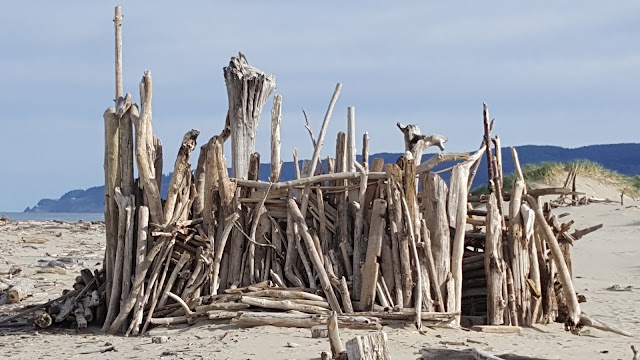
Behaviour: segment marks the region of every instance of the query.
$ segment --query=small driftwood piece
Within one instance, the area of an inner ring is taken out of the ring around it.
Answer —
[[[271,169],[269,178],[270,182],[278,182],[280,178],[280,174],[282,163],[280,154],[281,148],[280,127],[282,116],[281,108],[282,100],[281,95],[274,95],[273,104],[271,114]]]
[[[263,312],[242,312],[230,322],[240,327],[270,326],[300,328],[311,328],[318,325],[326,325],[329,319],[329,315],[287,313]],[[379,319],[365,316],[350,316],[344,315],[338,317],[339,326],[343,328],[358,329],[378,330],[382,328]]]
[[[345,352],[340,335],[337,315],[335,311],[329,316],[327,323],[327,328],[330,345],[333,359],[334,358]]]
[[[317,306],[300,303],[306,300],[297,300],[300,301],[283,299],[279,300],[273,300],[265,298],[259,298],[247,296],[242,296],[241,302],[248,305],[261,308],[272,309],[276,309],[290,311],[296,311],[313,314],[328,314],[331,312],[324,307]]]
[[[432,146],[437,146],[442,151],[444,151],[444,144],[447,142],[447,138],[443,136],[434,134],[428,135],[422,135],[420,128],[416,125],[409,125],[405,126],[398,122],[396,126],[400,129],[404,136],[405,150],[411,152],[416,162],[420,163],[424,152],[428,148]]]
[[[33,317],[33,321],[36,326],[40,328],[46,328],[52,325],[53,320],[48,312],[47,312],[43,310],[36,310],[34,313]]]
[[[383,234],[386,228],[385,220],[386,216],[387,202],[382,199],[375,199],[373,205],[371,219],[371,226],[369,232],[369,237],[366,252],[366,259],[362,271],[362,284],[360,302],[361,310],[366,311],[372,311],[376,295],[376,288],[379,272],[379,260],[381,253]]]
[[[311,337],[314,338],[328,338],[328,330],[327,326],[318,325],[311,328]]]
[[[33,295],[34,287],[34,282],[26,279],[22,279],[15,282],[11,288],[7,292],[7,302],[10,304],[14,304],[20,302],[28,297]]]
[[[390,351],[387,342],[387,334],[384,332],[380,332],[366,335],[358,336],[346,342],[346,352],[349,360],[390,360],[391,358]]]

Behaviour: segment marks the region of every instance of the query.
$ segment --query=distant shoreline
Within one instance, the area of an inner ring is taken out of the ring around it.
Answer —
[[[59,220],[71,222],[76,222],[81,220],[86,221],[104,221],[104,213],[50,213],[28,212],[6,212],[0,211],[0,217],[4,216],[13,221],[44,221]]]

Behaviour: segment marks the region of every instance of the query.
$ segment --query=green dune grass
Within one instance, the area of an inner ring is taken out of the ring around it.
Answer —
[[[568,173],[574,166],[577,167],[577,176],[593,179],[607,185],[617,188],[625,194],[634,198],[640,196],[640,175],[632,176],[627,176],[606,168],[599,164],[588,160],[582,160],[578,161],[565,163],[555,162],[545,162],[525,165],[521,168],[528,187],[532,184],[551,184],[559,180],[564,182]],[[472,190],[472,195],[477,195],[488,194],[488,185],[482,185]],[[512,173],[504,176],[505,191],[510,189],[514,179],[515,175]]]

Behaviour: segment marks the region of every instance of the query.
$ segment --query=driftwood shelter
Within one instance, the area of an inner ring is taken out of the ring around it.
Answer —
[[[379,158],[370,159],[367,133],[357,142],[355,108],[348,108],[347,130],[338,134],[334,148],[325,146],[326,131],[342,87],[337,83],[317,138],[307,123],[314,155],[300,167],[295,151],[296,179],[281,179],[280,128],[283,97],[274,94],[276,78],[250,65],[243,54],[233,57],[223,72],[228,92],[229,110],[220,134],[210,136],[201,147],[194,172],[190,156],[202,135],[197,129],[186,132],[179,150],[166,199],[160,198],[161,174],[169,169],[163,164],[162,143],[153,133],[152,112],[153,83],[150,70],[145,72],[139,86],[139,105],[122,88],[121,14],[116,7],[116,105],[105,110],[105,220],[107,233],[104,269],[94,272],[84,271],[76,289],[53,301],[38,307],[40,318],[49,312],[56,321],[71,319],[80,327],[92,322],[113,334],[144,334],[150,327],[197,323],[202,318],[230,322],[239,326],[269,325],[310,328],[325,324],[358,329],[378,329],[387,322],[412,321],[418,329],[436,326],[522,326],[563,320],[567,329],[577,334],[583,326],[594,326],[621,333],[583,314],[571,281],[570,245],[589,231],[568,232],[574,221],[562,224],[540,197],[547,194],[572,194],[572,189],[542,189],[527,191],[515,148],[511,152],[518,172],[514,184],[503,183],[500,138],[491,135],[492,123],[486,103],[483,108],[484,133],[479,149],[470,153],[445,153],[445,136],[422,134],[418,126],[396,124],[405,143],[405,155],[389,165]],[[254,152],[259,116],[271,100],[271,152],[268,157]],[[476,172],[489,171],[491,195],[479,197],[469,193]],[[257,179],[261,158],[270,160],[269,181]],[[431,146],[443,151],[423,162],[422,155]],[[436,173],[432,169],[446,161],[453,165]],[[224,142],[231,142],[231,154],[223,154]],[[452,172],[448,183],[439,175],[444,171]],[[488,159],[488,169],[479,168],[481,158]],[[328,153],[324,167],[320,156]],[[355,158],[359,148],[362,161]],[[134,166],[140,178],[134,179]]]

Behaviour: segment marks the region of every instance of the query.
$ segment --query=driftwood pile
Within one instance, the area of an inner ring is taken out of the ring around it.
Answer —
[[[438,154],[421,163],[423,151],[432,145],[444,150],[446,136],[422,134],[418,126],[397,124],[404,137],[406,154],[390,165],[379,159],[369,159],[369,137],[364,133],[360,163],[356,157],[355,109],[348,108],[347,131],[337,135],[334,155],[322,162],[320,156],[341,84],[336,86],[317,138],[307,124],[314,152],[300,170],[295,150],[296,180],[281,180],[280,133],[282,97],[274,95],[271,113],[270,181],[258,181],[260,155],[254,151],[258,121],[264,105],[275,88],[275,78],[250,65],[241,53],[223,69],[230,104],[223,132],[210,138],[201,148],[194,174],[189,159],[200,132],[194,129],[185,134],[175,162],[166,200],[159,197],[163,167],[162,144],[152,131],[152,77],[148,70],[140,82],[140,106],[133,103],[131,94],[123,95],[121,81],[116,75],[116,106],[105,111],[105,205],[106,243],[104,280],[95,277],[69,298],[77,310],[87,296],[97,290],[100,312],[105,314],[102,330],[112,333],[144,334],[149,326],[196,322],[200,318],[229,321],[240,326],[274,325],[310,328],[326,324],[333,311],[341,327],[374,329],[390,321],[412,321],[419,330],[424,326],[458,326],[463,313],[485,316],[489,325],[525,325],[557,319],[555,295],[562,294],[566,310],[566,328],[576,333],[583,325],[601,325],[581,312],[571,279],[568,247],[558,240],[570,238],[566,223],[555,228],[552,215],[544,211],[538,197],[558,193],[553,189],[527,191],[514,148],[512,153],[518,172],[514,184],[503,184],[499,137],[492,137],[487,105],[483,108],[484,138],[478,151],[470,154]],[[491,195],[484,198],[470,196],[470,188],[483,155],[488,158]],[[231,139],[231,177],[222,146]],[[433,167],[454,160],[454,166],[435,173]],[[119,16],[116,12],[116,44],[119,44]],[[439,174],[446,171],[451,173],[448,184]],[[134,158],[140,178],[134,180]],[[118,45],[116,66],[121,63]],[[486,206],[472,207],[486,200]]]

